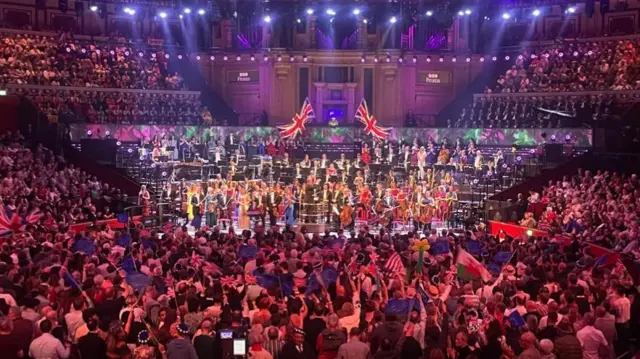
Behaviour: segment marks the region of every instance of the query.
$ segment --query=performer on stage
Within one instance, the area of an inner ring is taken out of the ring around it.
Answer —
[[[199,230],[201,226],[202,218],[202,213],[201,209],[203,197],[201,192],[202,188],[199,186],[197,186],[191,196],[190,202],[192,209],[193,219],[191,223],[193,227],[197,230]]]
[[[138,197],[138,205],[139,205],[143,206],[143,214],[148,216],[149,214],[150,216],[150,198],[151,198],[150,194],[145,185],[142,185],[139,192]]]
[[[212,227],[218,225],[217,216],[217,202],[218,194],[216,194],[216,190],[213,186],[207,187],[207,194],[204,200],[205,204],[206,217],[205,219],[207,226]]]

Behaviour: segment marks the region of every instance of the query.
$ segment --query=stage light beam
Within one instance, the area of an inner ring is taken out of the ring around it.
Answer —
[[[161,12],[160,11],[159,16],[164,19],[165,18],[168,16],[166,12]]]
[[[503,13],[502,16],[502,18],[506,20],[510,19],[510,17],[511,17],[509,13]]]
[[[92,5],[91,7],[90,5],[90,9],[92,12],[96,12],[98,10],[98,6],[94,5]]]
[[[191,13],[191,9],[190,8],[186,8],[182,11],[186,14],[190,14]]]
[[[360,14],[361,12],[359,8],[355,8],[352,12],[354,16],[355,14],[356,16]]]
[[[198,12],[199,15],[205,15],[206,11],[203,9],[199,9]]]
[[[331,16],[335,16],[336,14],[335,10],[334,10],[331,8],[330,8],[326,10],[326,14]]]
[[[538,17],[541,13],[542,12],[538,9],[534,9],[536,10],[533,10],[532,14],[534,17]]]
[[[272,19],[269,15],[267,15],[263,17],[263,21],[266,23],[271,23]]]
[[[429,11],[426,12],[426,16],[431,17],[433,14],[433,12],[429,10]]]
[[[395,24],[397,22],[397,18],[396,16],[392,16],[389,21],[391,24]]]
[[[306,14],[308,15],[312,15],[314,14],[314,10],[312,8],[308,8],[307,10],[306,8]]]

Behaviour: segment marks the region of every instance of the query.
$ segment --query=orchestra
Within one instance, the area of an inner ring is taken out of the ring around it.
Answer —
[[[182,137],[179,141],[165,136],[160,140],[155,139],[144,145],[145,151],[150,148],[152,161],[158,161],[164,156],[175,158],[175,153],[186,162],[190,158],[199,158],[198,148],[212,148],[210,156],[203,154],[202,161],[210,159],[215,163],[228,163],[226,176],[211,177],[197,181],[168,182],[157,202],[169,203],[169,208],[178,212],[197,229],[202,224],[243,229],[282,223],[289,224],[322,223],[331,228],[352,228],[358,223],[390,228],[396,223],[404,227],[428,232],[434,222],[451,222],[458,200],[456,173],[466,170],[474,175],[487,166],[490,174],[504,164],[504,153],[499,151],[486,159],[472,140],[466,147],[459,138],[455,146],[437,145],[432,141],[423,144],[416,139],[413,143],[384,141],[380,143],[364,143],[351,161],[344,152],[331,159],[325,152],[315,156],[307,152],[296,160],[282,143],[269,139],[254,151],[243,142],[232,136],[226,136],[224,141],[196,141]],[[252,158],[258,159],[257,172],[253,175],[248,175],[246,163],[250,152],[256,152]],[[291,181],[283,181],[270,171],[276,167],[291,170]],[[148,190],[141,194],[140,204],[148,204]],[[373,170],[371,166],[385,166],[388,171]],[[229,147],[244,147],[243,152]]]

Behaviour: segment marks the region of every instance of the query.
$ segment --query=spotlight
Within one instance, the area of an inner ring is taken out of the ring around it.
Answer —
[[[144,161],[145,159],[145,157],[144,156],[140,156],[139,159],[140,161]]]
[[[206,11],[203,9],[199,9],[198,12],[199,15],[205,15]]]
[[[223,60],[226,61],[228,60],[228,56],[224,55],[226,56],[223,56]]]
[[[306,8],[306,14],[308,15],[312,15],[314,14],[314,10],[312,8],[308,8],[307,10]]]
[[[579,54],[577,51],[574,51],[573,54],[576,58]]]
[[[492,59],[493,61],[497,61],[497,57],[495,56],[493,56]]]
[[[165,58],[168,59],[170,58],[170,55],[169,54],[165,54]]]
[[[196,56],[196,58],[199,62],[201,60],[201,56],[197,55],[199,56]]]
[[[354,16],[355,14],[356,16],[360,14],[361,12],[359,8],[355,8],[352,12]]]
[[[374,62],[377,63],[379,62],[379,60],[378,56],[375,56],[374,58]]]
[[[145,55],[141,52],[138,53],[139,57],[143,57]]]
[[[466,62],[470,62],[471,60],[470,56],[469,58],[468,56],[466,59]]]
[[[299,18],[297,18],[296,21],[298,24],[302,23],[302,20]]]
[[[108,131],[105,131],[105,135],[106,137],[110,137],[111,135],[110,131],[106,130]]]
[[[121,144],[121,141],[117,141],[116,144],[117,146],[121,146],[122,142]]]
[[[281,55],[278,55],[277,57],[277,61],[280,62],[282,61],[282,59]]]
[[[164,171],[161,173],[162,177],[165,177],[169,174],[165,171]]]
[[[368,20],[367,19],[363,19],[363,23],[366,24],[368,24]]]
[[[481,57],[480,57],[479,61],[482,62],[486,61],[485,60],[484,56],[483,56]]]
[[[444,58],[442,56],[439,58],[439,62],[444,62]]]
[[[389,56],[386,57],[386,62],[389,63],[391,62],[391,57]]]
[[[464,16],[464,13],[461,9],[458,13],[459,16]]]
[[[154,164],[153,162],[150,166],[151,168],[155,168],[156,166],[155,162]]]
[[[570,13],[574,13],[576,12],[576,8],[574,7],[570,7],[566,10]]]
[[[191,9],[190,8],[186,8],[182,11],[186,14],[190,14],[191,13]]]
[[[69,52],[67,53],[71,52],[71,49],[69,47],[66,47],[66,52]]]
[[[263,17],[263,21],[266,23],[271,23],[272,20],[270,16],[268,15],[267,15]]]
[[[156,58],[156,54],[154,53],[151,54],[152,58]]]
[[[266,62],[268,61],[268,56],[264,55],[266,56],[263,56],[263,61]]]
[[[518,59],[522,60],[524,58],[522,57],[524,56],[520,55],[519,54]]]
[[[403,57],[399,57],[398,60],[399,63],[403,63],[404,60]]]
[[[360,63],[365,63],[366,62],[366,58],[363,56],[362,56],[360,61],[362,62]]]
[[[215,56],[211,55],[210,58],[211,61],[214,61],[215,60]]]
[[[396,16],[392,16],[389,21],[391,24],[395,24],[397,22],[397,18]]]
[[[302,62],[307,62],[308,60],[308,58],[305,54],[302,59],[304,61]]]
[[[571,140],[571,135],[566,135],[565,138],[565,142],[569,143]]]
[[[521,156],[517,156],[516,159],[517,162],[521,162],[522,161],[522,157]]]
[[[564,55],[561,51],[558,55],[559,57],[563,57]]]
[[[167,13],[165,12],[160,12],[159,15],[161,18],[165,18],[167,17]]]
[[[587,55],[591,56],[592,54],[593,56],[593,51],[589,50],[587,53]]]
[[[432,59],[431,60],[431,56],[428,56],[426,59],[427,63],[430,63]]]
[[[326,10],[326,14],[331,16],[335,16],[336,14],[336,12],[331,8],[330,8]]]
[[[93,133],[92,132],[91,130],[88,130],[86,134],[87,134],[88,137],[91,137]]]
[[[417,63],[418,59],[417,56],[413,56],[413,60],[412,58],[413,63]]]
[[[289,62],[294,62],[295,61],[295,57],[294,56],[290,56],[289,60],[291,61]]]
[[[426,12],[426,16],[431,17],[433,14],[433,12],[429,10],[429,11]]]
[[[451,58],[453,59],[450,61],[454,62],[457,62],[457,58],[455,56]]]
[[[538,17],[541,13],[542,12],[538,9],[534,9],[536,10],[533,10],[532,15],[536,17]]]
[[[182,55],[178,55],[178,59],[182,59]]]
[[[250,61],[255,61],[255,56],[253,55],[250,56]]]
[[[472,13],[470,9],[466,9],[465,11],[465,15],[470,15]]]
[[[129,51],[125,51],[125,56],[129,56],[130,55]]]
[[[555,143],[556,139],[556,135],[555,134],[551,136],[551,141],[554,141]]]
[[[181,14],[179,16],[180,19],[183,19],[184,16]]]
[[[96,52],[98,55],[102,52],[98,49],[97,48]]]
[[[533,231],[530,229],[529,228],[526,232],[529,237],[533,236]]]
[[[133,153],[133,149],[131,148],[130,148],[126,151],[129,153]]]
[[[531,59],[535,59],[538,57],[534,54],[532,54],[531,57]]]
[[[132,16],[136,14],[136,11],[134,9],[130,9],[129,14]]]
[[[131,8],[127,7],[126,6],[123,10],[125,13],[130,14],[132,10]]]
[[[508,61],[510,60],[510,56],[506,55],[508,56],[505,56],[505,60]]]
[[[502,18],[506,20],[510,18],[511,17],[509,13],[503,13],[502,16]]]
[[[237,55],[236,58],[237,61],[241,61],[241,56],[239,55]]]
[[[332,17],[329,21],[331,22],[329,23],[333,23],[333,22],[335,18],[336,17]]]
[[[92,5],[91,7],[90,5],[90,9],[92,12],[96,12],[98,10],[98,6],[94,5]]]

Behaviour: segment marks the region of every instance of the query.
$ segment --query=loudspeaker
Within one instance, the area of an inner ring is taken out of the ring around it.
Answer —
[[[545,157],[545,162],[557,163],[562,162],[563,156],[563,144],[554,143],[552,144],[545,144],[545,153],[544,159]]]

